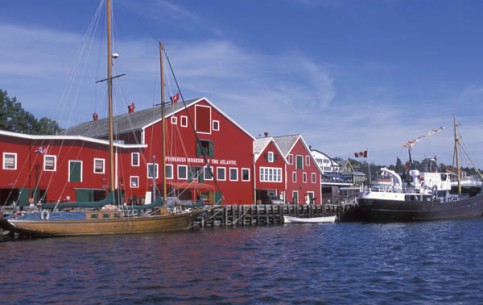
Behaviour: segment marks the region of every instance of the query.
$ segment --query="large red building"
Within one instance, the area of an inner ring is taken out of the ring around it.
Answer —
[[[165,114],[166,188],[166,195],[192,201],[202,200],[206,203],[241,204],[253,204],[253,137],[206,98],[202,98],[186,102],[186,108],[181,102],[168,107]],[[108,136],[107,119],[100,119],[80,124],[67,130],[64,136],[33,136],[4,132],[0,133],[1,152],[3,156],[3,164],[0,175],[0,200],[8,204],[9,199],[23,201],[33,197],[35,201],[41,199],[45,201],[95,199],[100,198],[108,187],[108,144],[106,140]],[[126,113],[115,117],[114,121],[116,142],[115,167],[116,188],[124,192],[126,201],[140,203],[151,194],[154,183],[159,193],[164,193],[164,172],[161,168],[163,145],[161,110],[159,106],[151,109]],[[56,164],[53,168],[46,165],[53,160]],[[42,153],[34,152],[39,148],[43,148]]]
[[[209,204],[252,204],[256,202],[266,202],[267,198],[278,198],[287,203],[321,203],[320,171],[301,135],[256,139],[206,98],[200,98],[184,103],[175,103],[166,107],[163,133],[161,106],[134,112],[134,107],[127,113],[114,117],[115,142],[114,167],[114,188],[123,191],[125,202],[137,204],[148,203],[155,197],[165,193],[170,198],[177,198],[189,202],[202,201]],[[2,160],[0,171],[0,204],[10,204],[14,201],[23,204],[30,202],[85,201],[101,200],[109,188],[109,175],[110,169],[107,119],[95,119],[70,128],[62,135],[49,136],[29,135],[0,131],[0,153]],[[165,171],[161,167],[163,154],[165,158]]]

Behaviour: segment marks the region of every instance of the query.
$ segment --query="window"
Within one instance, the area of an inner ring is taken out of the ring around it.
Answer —
[[[171,124],[173,125],[177,125],[177,117],[173,116],[172,118],[171,116]]]
[[[215,131],[219,131],[220,129],[220,122],[217,120],[213,120],[213,130]]]
[[[221,181],[226,181],[226,168],[224,167],[218,167],[217,170],[217,179]]]
[[[181,127],[187,127],[188,125],[188,117],[186,116],[181,116],[181,121],[180,123]]]
[[[273,163],[275,161],[274,154],[274,153],[270,151],[270,152],[267,153],[267,160],[269,163]]]
[[[202,155],[209,157],[214,157],[214,145],[212,141],[206,140],[199,140],[199,142],[197,144],[197,157],[204,156]]]
[[[306,166],[310,166],[310,157],[311,156],[307,155],[305,157],[305,164]]]
[[[204,176],[205,180],[213,180],[213,168],[209,166],[206,166],[204,169]]]
[[[69,177],[68,181],[71,182],[82,182],[82,161],[74,161],[70,160],[69,163]]]
[[[238,169],[236,168],[231,168],[229,169],[230,175],[230,181],[238,181]]]
[[[187,166],[183,165],[178,165],[178,179],[184,180],[188,179],[188,170]]]
[[[139,188],[139,176],[131,176],[130,179],[130,187],[133,188]]]
[[[188,180],[191,181],[196,181],[203,182],[203,169],[200,167],[189,167],[189,175]]]
[[[242,168],[241,171],[242,176],[241,179],[243,181],[250,181],[250,169],[246,168]]]
[[[136,152],[132,152],[134,153],[131,153],[131,165],[136,167],[140,166],[140,154]]]
[[[303,174],[303,183],[307,183],[307,174],[305,171]]]
[[[297,155],[296,158],[296,169],[301,170],[305,169],[304,168],[303,163],[303,156],[301,155]]]
[[[99,174],[104,174],[105,172],[105,159],[99,159],[95,158],[94,161],[94,173]]]
[[[315,184],[316,182],[316,173],[312,173],[311,176],[311,183]]]
[[[292,172],[292,182],[296,183],[297,181],[297,174],[294,170],[294,172]]]
[[[173,165],[171,164],[167,164],[166,167],[166,179],[173,179],[174,175],[173,170]]]
[[[263,182],[282,182],[282,168],[264,167],[260,167],[260,181]]]
[[[156,163],[148,163],[147,166],[147,178],[158,178],[158,164]]]
[[[50,155],[44,155],[44,171],[56,171],[56,156]]]
[[[288,164],[291,164],[289,165],[293,164],[293,156],[294,155],[290,154],[287,156],[287,160]]]
[[[17,154],[15,153],[3,153],[3,169],[8,170],[16,170],[17,168]]]

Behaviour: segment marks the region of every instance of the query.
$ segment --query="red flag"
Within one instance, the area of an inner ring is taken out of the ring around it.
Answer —
[[[173,104],[177,103],[177,101],[178,101],[180,97],[180,93],[179,92],[175,95],[170,97],[170,99]]]
[[[367,150],[364,151],[356,152],[355,151],[354,156],[357,158],[361,157],[362,158],[367,158]]]

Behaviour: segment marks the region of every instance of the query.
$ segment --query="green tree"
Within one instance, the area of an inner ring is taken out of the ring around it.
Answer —
[[[0,89],[0,130],[3,130],[20,133],[37,134],[55,134],[63,130],[56,121],[44,117],[39,120],[37,120],[33,114],[23,109],[21,103],[17,101],[16,97],[10,98],[7,93],[7,91]]]

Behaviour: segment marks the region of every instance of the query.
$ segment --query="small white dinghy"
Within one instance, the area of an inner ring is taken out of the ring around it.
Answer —
[[[336,215],[330,216],[319,217],[305,218],[301,218],[289,216],[284,216],[284,223],[333,223],[335,222],[337,217]]]

